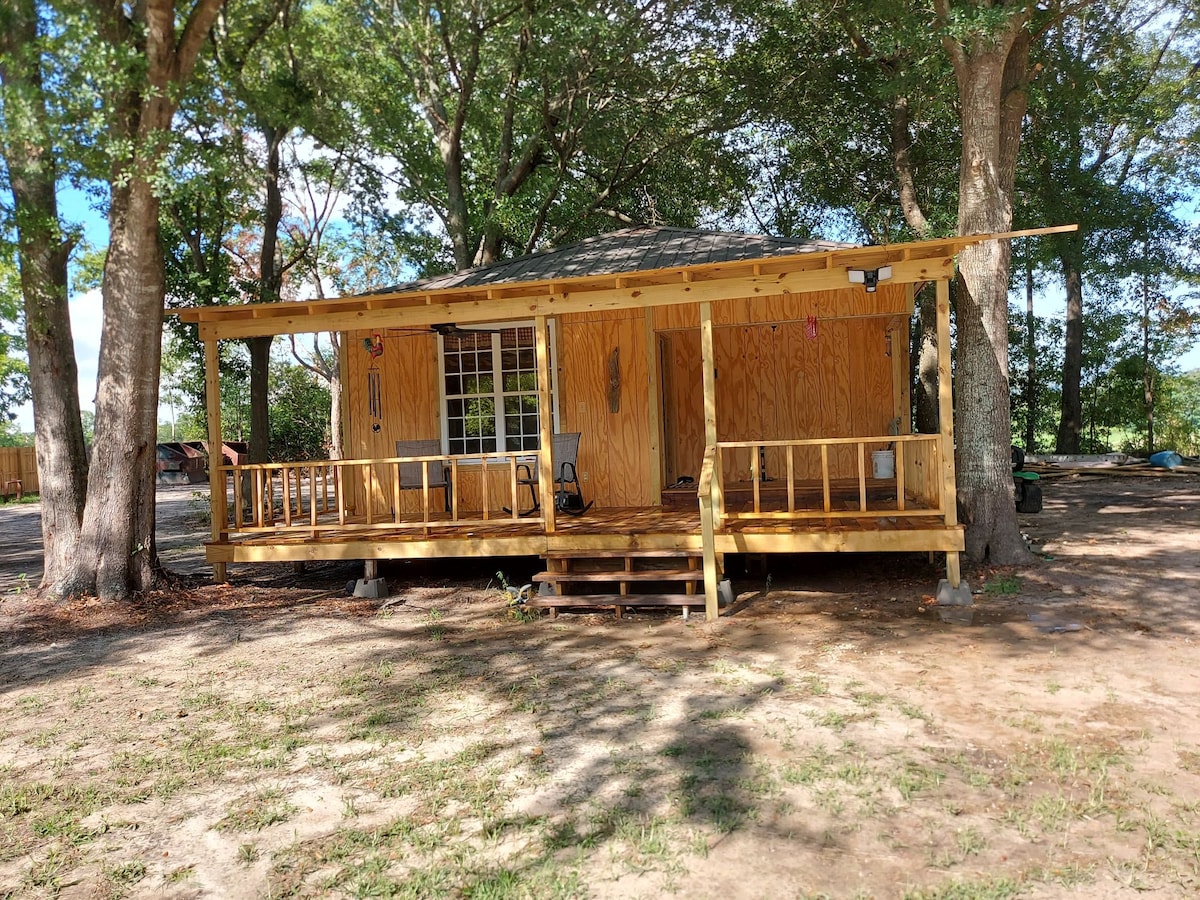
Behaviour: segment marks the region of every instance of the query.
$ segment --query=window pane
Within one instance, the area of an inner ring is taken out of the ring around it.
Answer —
[[[522,411],[536,414],[538,411],[538,401],[536,395],[525,394],[520,397]]]
[[[450,395],[462,394],[462,380],[460,376],[456,375],[448,375],[446,378],[446,393]]]
[[[504,409],[506,414],[513,414],[520,413],[522,409],[521,397],[517,396],[506,396],[504,399]]]
[[[492,394],[494,390],[494,377],[490,372],[486,374],[477,375],[478,385],[476,393],[483,394]]]
[[[505,421],[505,430],[510,442],[514,436],[519,436],[521,432],[521,416],[506,416]]]
[[[464,424],[462,419],[451,418],[448,422],[448,433],[451,441],[464,437]]]
[[[519,351],[519,369],[529,371],[536,371],[536,358],[534,350],[528,349]]]
[[[452,399],[447,401],[447,412],[449,420],[461,419],[465,413],[463,400]]]
[[[535,414],[531,416],[527,415],[523,417],[523,432],[526,434],[538,434],[538,418]]]

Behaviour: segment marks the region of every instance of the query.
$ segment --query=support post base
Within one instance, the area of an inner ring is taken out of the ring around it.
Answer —
[[[356,598],[373,599],[382,599],[389,596],[389,592],[386,579],[380,578],[374,578],[372,579],[360,579],[356,582],[352,593]]]
[[[961,580],[958,587],[953,587],[948,579],[941,579],[938,584],[936,595],[936,601],[939,606],[969,606],[974,603],[969,585],[965,580]]]

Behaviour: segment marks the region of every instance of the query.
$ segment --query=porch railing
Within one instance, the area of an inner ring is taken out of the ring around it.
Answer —
[[[518,481],[518,464],[537,467],[527,451],[520,453],[494,453],[465,456],[447,455],[263,463],[219,466],[210,472],[214,499],[222,495],[231,506],[225,520],[230,533],[307,532],[386,529],[429,529],[514,522],[536,525],[546,521],[540,512],[522,516],[519,507],[530,504],[529,488]],[[400,465],[420,464],[422,476],[420,486],[401,485]],[[440,482],[443,469],[450,487],[450,510],[446,510],[441,487],[430,484]],[[463,502],[468,481],[479,481],[470,504]],[[502,499],[496,498],[491,481],[498,468],[506,473],[498,478]]]
[[[740,519],[783,520],[944,515],[945,501],[940,473],[942,437],[938,434],[909,434],[899,435],[769,441],[719,441],[713,448],[711,493],[700,484],[698,493],[702,514],[709,495],[717,524]],[[870,500],[870,490],[880,479],[869,479],[869,448],[894,451],[893,496],[886,500]],[[732,510],[728,509],[725,471],[748,473],[751,497],[750,509]],[[807,488],[798,476],[801,472],[818,477],[802,479],[820,485],[820,500],[816,505],[799,503],[797,487]],[[848,483],[856,485],[855,508],[834,508],[834,489]],[[762,462],[769,451],[776,460],[783,456],[783,475],[766,479]],[[769,491],[772,506],[780,508],[765,509],[764,502]]]

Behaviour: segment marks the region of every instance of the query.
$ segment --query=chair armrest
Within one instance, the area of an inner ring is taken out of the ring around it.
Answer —
[[[533,473],[529,465],[525,463],[518,463],[516,467],[518,483],[530,483],[534,481]],[[519,473],[524,470],[525,474],[523,478]]]

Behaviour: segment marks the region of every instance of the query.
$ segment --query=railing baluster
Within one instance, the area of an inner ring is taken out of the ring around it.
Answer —
[[[509,485],[511,517],[513,521],[517,521],[519,517],[518,502],[517,466],[516,455],[509,456]]]
[[[897,511],[905,511],[904,457],[903,449],[905,445],[905,441],[898,441],[894,443],[895,463],[895,475],[897,499]]]
[[[489,519],[488,486],[487,468],[488,458],[486,454],[482,454],[480,460],[480,485],[482,501],[482,517],[485,521]]]
[[[243,472],[240,466],[231,466],[231,473],[233,477],[234,497],[234,524],[236,530],[240,530],[244,527],[243,512]]]
[[[760,487],[761,477],[761,462],[763,450],[759,445],[755,445],[751,447],[752,456],[751,461],[752,488],[753,500],[753,510],[756,514],[761,512],[761,491]]]
[[[334,500],[337,508],[338,522],[340,526],[345,526],[345,505],[344,482],[343,464],[339,462],[334,465]]]
[[[451,457],[450,463],[451,473],[450,477],[451,491],[451,520],[457,522],[459,517],[458,512],[460,497],[460,487],[458,475],[458,461],[457,457]]]
[[[402,523],[402,496],[400,472],[400,464],[398,461],[394,466],[393,489],[393,521],[397,524]]]
[[[867,509],[866,465],[865,460],[866,446],[865,442],[857,442],[858,458],[859,490],[859,511],[864,513]]]
[[[831,509],[830,481],[828,459],[828,444],[824,443],[820,444],[821,456],[821,463],[823,494],[823,510],[828,513]]]
[[[795,512],[794,458],[794,447],[791,443],[786,448],[787,497],[787,509],[790,514]]]
[[[290,528],[292,516],[291,469],[285,466],[281,470],[281,487],[283,506],[284,526]]]
[[[421,463],[422,477],[422,492],[423,522],[428,523],[430,518],[430,498],[429,475],[428,466],[430,461],[422,459]]]

